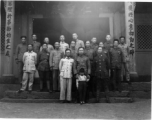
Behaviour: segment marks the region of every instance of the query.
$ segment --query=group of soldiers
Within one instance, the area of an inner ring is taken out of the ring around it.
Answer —
[[[65,42],[65,36],[63,35],[60,36],[60,41],[54,43],[54,48],[49,42],[49,38],[47,37],[44,38],[44,42],[41,47],[41,44],[37,40],[37,35],[35,34],[32,35],[32,44],[26,44],[26,36],[21,36],[22,43],[17,45],[16,52],[16,61],[18,65],[19,71],[19,79],[21,83],[21,89],[16,92],[21,93],[25,91],[28,84],[28,90],[31,94],[34,80],[34,77],[37,73],[40,77],[40,91],[44,91],[44,83],[46,83],[46,87],[48,92],[52,93],[53,92],[60,92],[60,98],[61,102],[71,102],[73,99],[81,104],[83,104],[88,101],[90,91],[96,97],[96,101],[99,102],[101,88],[103,88],[105,92],[105,96],[108,103],[109,101],[109,89],[114,91],[118,90],[120,93],[122,90],[121,85],[121,81],[126,80],[130,84],[129,65],[129,48],[127,44],[125,44],[125,37],[121,36],[118,41],[118,39],[111,40],[111,35],[109,34],[106,35],[106,43],[101,42],[97,43],[97,39],[94,37],[89,41],[83,41],[78,39],[78,35],[74,32],[72,35],[73,40],[72,40],[70,45]]]

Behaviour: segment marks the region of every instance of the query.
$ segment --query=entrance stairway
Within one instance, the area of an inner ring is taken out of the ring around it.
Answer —
[[[5,88],[5,90],[3,96],[0,100],[0,102],[9,102],[26,103],[57,103],[61,102],[59,100],[60,93],[58,92],[49,93],[47,92],[38,92],[39,88],[39,85],[37,84],[33,86],[33,90],[31,94],[25,91],[25,92],[19,94],[17,91],[20,87],[20,85],[18,84],[5,85],[3,84],[4,85],[0,88]],[[120,93],[117,91],[113,92],[111,90],[109,94],[110,98],[110,102],[113,103],[130,103],[135,101],[135,98],[150,99],[151,97],[151,82],[132,82],[131,86],[126,83],[122,83],[122,92]],[[94,96],[93,96],[91,92],[89,95],[89,99],[88,103],[92,103],[96,102],[96,100]],[[105,103],[106,101],[104,92],[101,92],[100,97],[100,103]],[[75,103],[73,100],[72,103]],[[74,95],[74,93],[71,94]]]

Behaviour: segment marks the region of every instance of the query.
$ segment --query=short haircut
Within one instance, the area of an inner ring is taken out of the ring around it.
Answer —
[[[80,47],[79,46],[78,51],[82,48],[84,51],[84,47]]]
[[[85,42],[85,43],[88,42],[90,43],[90,41],[88,40],[86,41]]]
[[[72,44],[72,42],[76,43],[73,39],[71,42]]]
[[[119,44],[119,40],[118,39],[114,39],[113,42],[113,44],[116,40]]]
[[[77,33],[74,33],[71,35],[76,34],[78,37]]]
[[[98,50],[100,48],[104,49],[100,46],[96,49]]]
[[[33,33],[32,36],[35,35],[37,36],[37,34]]]
[[[57,43],[59,44],[59,42],[55,42],[54,45]]]
[[[32,46],[33,48],[33,44],[28,44],[28,46]]]
[[[25,38],[26,39],[28,37],[24,36],[21,36],[20,39]]]
[[[112,35],[108,33],[107,35],[106,33],[106,38],[109,34],[110,36]]]
[[[119,39],[124,38],[125,40],[125,36],[120,36]]]
[[[49,37],[44,37],[44,39],[47,38],[49,39]]]
[[[84,68],[80,68],[79,73],[84,73],[85,72]]]
[[[65,53],[68,51],[72,52],[71,51],[71,50],[67,48],[65,51]]]

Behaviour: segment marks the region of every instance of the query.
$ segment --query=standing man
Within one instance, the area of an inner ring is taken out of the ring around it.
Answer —
[[[122,79],[121,80],[123,81],[123,76],[125,71],[126,82],[127,80],[129,84],[130,80],[130,76],[129,69],[129,47],[126,43],[125,45],[125,38],[126,37],[122,36],[119,38],[120,42],[119,47],[120,47],[124,55],[124,60],[125,60],[123,65],[122,63],[121,77]]]
[[[78,52],[79,47],[83,47],[84,49],[85,45],[84,47],[84,42],[83,41],[78,39],[78,37],[77,33],[73,33],[72,38],[73,36],[73,39],[76,43],[75,47],[77,54]]]
[[[48,45],[47,46],[47,50],[49,53],[54,50],[54,47],[50,44],[49,43],[49,39],[50,38],[46,37],[44,39],[44,44]],[[40,48],[40,52],[41,52],[43,48],[42,49],[42,45]]]
[[[117,88],[120,93],[121,91],[121,68],[123,63],[124,65],[124,59],[122,50],[118,47],[118,39],[116,39],[114,40],[114,44],[113,48],[111,48],[109,53],[110,59],[111,68],[112,80],[113,85],[114,89],[115,92],[116,88]]]
[[[69,43],[68,45],[65,41],[65,37],[66,36],[62,35],[60,37],[60,48],[64,53],[65,55],[65,50],[68,49],[69,49]]]
[[[32,38],[33,42],[32,41],[33,47],[33,52],[37,53],[38,55],[40,51],[40,46],[41,46],[40,42],[37,41],[37,35],[36,34],[32,34]]]
[[[94,36],[91,40],[91,47],[95,52],[97,50],[98,46],[97,42],[97,38],[95,37]]]
[[[45,79],[46,81],[47,87],[47,91],[50,92],[52,92],[50,86],[50,71],[49,62],[49,58],[50,52],[48,52],[47,48],[48,50],[47,44],[43,44],[42,47],[42,51],[39,53],[38,58],[38,69],[40,77],[40,91],[43,91],[44,83]]]
[[[23,61],[23,56],[24,54],[27,50],[26,37],[27,36],[21,36],[21,43],[17,45],[16,52],[16,59],[15,57],[16,62],[18,65],[19,78],[19,82],[22,83],[23,71],[23,64],[24,66],[22,59]]]
[[[71,51],[71,56],[75,61],[77,54],[75,47],[76,44],[75,41],[71,41],[70,49]]]
[[[23,56],[23,61],[24,65],[23,70],[24,71],[23,75],[22,86],[20,90],[17,92],[20,93],[26,90],[27,84],[28,82],[28,90],[30,94],[32,92],[32,88],[34,80],[34,73],[36,69],[37,59],[37,55],[34,51],[33,53],[33,48],[32,44],[29,44],[28,47],[28,52],[25,52]],[[29,78],[29,83],[28,81]]]
[[[64,57],[64,55],[63,51],[58,48],[60,47],[59,42],[55,42],[55,50],[50,53],[49,62],[50,68],[53,72],[53,91],[57,91],[56,92],[60,90],[59,75],[59,64],[60,60]]]
[[[109,51],[112,46],[113,48],[113,43],[111,39],[111,35],[109,34],[107,34],[106,37],[106,42],[104,44],[105,49],[107,49]]]
[[[88,83],[87,97],[89,95],[89,91],[93,91],[92,92],[95,97],[95,87],[96,85],[94,84],[96,83],[94,78],[93,80],[93,75],[94,77],[93,73],[95,72],[92,71],[93,69],[92,70],[93,66],[94,52],[95,51],[91,48],[90,41],[86,41],[85,43],[85,47],[84,54],[89,58],[91,67],[91,72],[90,79]]]
[[[81,68],[83,68],[86,76],[89,77],[91,73],[91,67],[89,58],[84,54],[84,48],[83,47],[79,47],[78,51],[78,55],[75,61],[75,73],[78,73]],[[78,79],[78,75],[76,75],[77,77]]]
[[[108,60],[105,54],[103,53],[102,48],[103,47],[98,47],[97,51],[97,55],[94,60],[94,70],[97,81],[96,84],[97,82],[97,86],[96,93],[97,91],[96,97],[96,101],[99,102],[100,97],[100,93],[101,87],[104,87],[106,100],[107,102],[111,102],[109,100],[109,71],[110,65]]]
[[[72,70],[74,70],[74,59],[69,56],[71,56],[71,52],[70,49],[66,49],[65,51],[65,55],[66,57],[61,59],[59,64],[60,76],[60,89],[61,87],[60,95],[60,99],[62,102],[66,102],[66,99],[69,104],[71,101],[71,95],[72,79]]]

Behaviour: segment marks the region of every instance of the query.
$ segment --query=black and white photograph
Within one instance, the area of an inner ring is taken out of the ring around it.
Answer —
[[[71,0],[1,0],[0,8],[1,6],[0,53],[0,119],[69,119],[89,119],[112,120],[151,120],[151,97],[152,65],[152,1],[141,1],[97,0],[77,0],[79,1]]]

